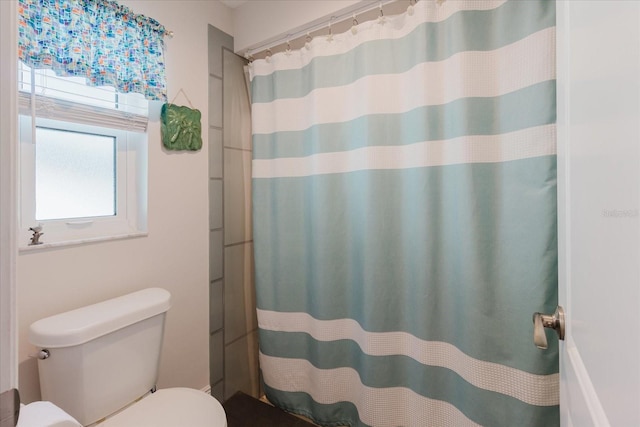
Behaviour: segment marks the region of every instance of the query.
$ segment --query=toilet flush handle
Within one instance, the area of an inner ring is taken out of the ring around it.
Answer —
[[[49,350],[45,349],[41,349],[37,354],[37,358],[41,360],[44,360],[49,358],[50,356],[50,354]]]

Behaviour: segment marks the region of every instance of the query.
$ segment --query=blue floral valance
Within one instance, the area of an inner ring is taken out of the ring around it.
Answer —
[[[152,18],[134,14],[129,8],[108,0],[19,0],[18,11],[19,40],[18,45],[19,59],[32,68],[43,68],[52,69],[60,76],[84,76],[91,86],[113,86],[120,93],[134,92],[143,94],[148,99],[166,101],[166,88],[163,37],[167,30]]]

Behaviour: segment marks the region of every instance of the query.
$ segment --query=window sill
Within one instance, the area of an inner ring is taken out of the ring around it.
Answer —
[[[44,242],[38,245],[25,245],[19,246],[19,253],[27,253],[46,249],[50,249],[73,246],[77,246],[94,243],[110,241],[144,237],[148,236],[148,232],[133,232],[129,233],[109,236],[89,238],[74,240],[55,242]]]

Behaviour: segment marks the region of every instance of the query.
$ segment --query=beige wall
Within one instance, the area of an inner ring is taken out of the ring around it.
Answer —
[[[366,2],[362,0],[307,0],[303,1],[281,0],[264,0],[260,1],[250,0],[234,10],[234,51],[243,54],[247,49],[262,44],[298,31],[310,24],[317,24],[327,21],[334,14]]]
[[[207,31],[209,23],[232,35],[230,9],[218,2],[202,1],[128,1],[120,1],[137,12],[153,17],[175,33],[174,39],[166,39],[166,52],[168,87],[170,100],[181,87],[187,94],[194,106],[202,111],[203,149],[199,152],[165,152],[161,146],[158,118],[159,105],[154,105],[155,114],[149,132],[148,237],[37,251],[19,254],[17,261],[17,304],[19,328],[19,389],[24,403],[40,398],[35,359],[29,357],[35,350],[28,341],[28,327],[35,320],[63,311],[151,286],[163,287],[172,293],[172,307],[168,316],[160,372],[159,387],[178,386],[202,388],[209,384],[209,276],[208,253],[209,249],[208,182],[208,92]],[[186,99],[178,98],[176,102],[187,104]]]
[[[151,286],[163,287],[172,293],[172,307],[168,316],[159,380],[159,387],[178,386],[202,388],[209,384],[209,263],[208,144],[204,143],[202,151],[194,153],[168,153],[161,148],[158,118],[159,105],[154,105],[155,114],[149,129],[149,154],[148,237],[23,253],[17,259],[17,286],[19,386],[23,402],[40,399],[36,360],[28,356],[36,350],[28,341],[28,327],[33,321],[63,311]],[[166,57],[169,95],[170,100],[181,87],[202,114],[203,141],[208,141],[209,124],[208,97],[207,29],[209,24],[235,37],[235,50],[239,52],[253,44],[258,44],[357,4],[359,0],[305,1],[250,1],[234,11],[216,1],[170,1],[120,0],[136,12],[151,16],[176,33],[173,39],[167,39]],[[187,104],[186,100],[181,97],[176,102]]]

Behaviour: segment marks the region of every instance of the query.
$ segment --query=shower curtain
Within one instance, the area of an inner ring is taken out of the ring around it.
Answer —
[[[276,405],[328,426],[551,426],[559,424],[558,345],[549,333],[549,350],[538,350],[532,342],[532,313],[554,311],[557,301],[555,49],[555,2],[547,0],[455,0],[443,1],[421,0],[403,14],[364,23],[343,34],[316,38],[299,50],[279,53],[251,65],[252,90],[254,234],[260,361],[266,395]]]

